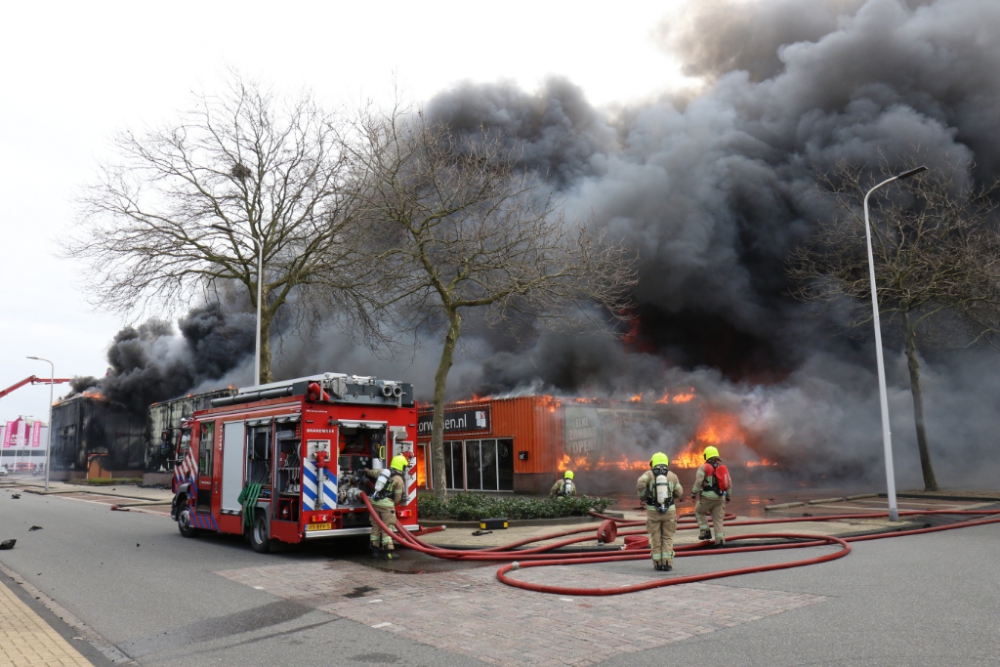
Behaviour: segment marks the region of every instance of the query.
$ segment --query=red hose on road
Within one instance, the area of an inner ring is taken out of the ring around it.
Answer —
[[[753,539],[788,539],[796,542],[739,547],[706,549],[712,544],[706,541],[675,547],[675,558],[703,555],[717,555],[821,546],[841,546],[839,550],[815,558],[668,578],[611,588],[591,588],[554,586],[521,581],[507,576],[513,570],[547,566],[642,560],[650,558],[650,548],[645,548],[598,555],[592,553],[562,553],[555,557],[551,552],[558,548],[595,540],[594,526],[571,529],[539,537],[523,539],[502,546],[471,550],[449,549],[428,544],[406,530],[397,533],[390,530],[374,510],[367,496],[362,494],[371,516],[397,543],[419,552],[445,559],[484,561],[516,561],[500,568],[496,576],[502,583],[527,590],[564,595],[616,595],[667,586],[746,574],[798,567],[830,561],[844,557],[851,551],[850,542],[929,533],[1000,522],[1000,510],[913,510],[899,512],[900,516],[951,515],[989,517],[940,526],[844,538],[830,536],[792,533],[764,533],[733,536],[726,539],[730,542]],[[888,512],[879,512],[741,521],[733,521],[729,526],[743,526],[888,517]],[[618,536],[646,535],[645,530],[619,530],[623,528],[643,526],[646,521],[628,521],[592,512],[595,517],[616,522]],[[518,549],[524,545],[589,532],[586,536],[570,538],[528,549]],[[680,518],[687,524],[689,515]],[[695,526],[679,526],[680,530]]]
[[[768,533],[762,534],[735,536],[730,541],[746,539],[792,539],[809,540],[810,545],[826,544],[842,546],[840,550],[814,558],[790,562],[756,566],[655,580],[636,584],[611,588],[583,588],[552,586],[516,580],[506,576],[510,570],[551,565],[565,565],[559,560],[539,561],[522,565],[518,562],[503,566],[497,573],[498,579],[505,584],[527,590],[567,595],[585,595],[596,596],[615,595],[641,591],[661,587],[745,574],[797,567],[838,559],[848,554],[852,548],[842,539],[831,536],[819,536],[791,533]],[[625,557],[617,556],[574,561],[578,563],[590,563],[644,559],[648,558],[648,554],[642,553]],[[725,549],[729,553],[752,550],[761,550],[761,547]]]

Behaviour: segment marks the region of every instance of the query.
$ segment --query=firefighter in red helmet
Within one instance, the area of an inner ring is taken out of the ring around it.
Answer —
[[[707,540],[714,539],[714,543],[719,546],[725,545],[724,521],[726,501],[731,498],[731,488],[728,471],[723,465],[717,447],[707,446],[703,454],[705,461],[697,470],[694,484],[692,488],[692,497],[696,499],[695,515],[699,526],[699,540]],[[709,516],[711,516],[713,532],[709,528]]]

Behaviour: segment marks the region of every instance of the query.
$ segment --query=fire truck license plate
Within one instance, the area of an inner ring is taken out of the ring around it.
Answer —
[[[315,523],[307,525],[307,530],[311,531],[326,530],[332,530],[332,523]]]

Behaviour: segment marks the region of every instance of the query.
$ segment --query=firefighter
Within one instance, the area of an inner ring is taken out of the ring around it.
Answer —
[[[404,456],[398,455],[391,460],[389,468],[381,470],[366,470],[367,476],[376,480],[375,489],[371,495],[372,504],[384,524],[392,530],[396,524],[396,515],[395,506],[401,503],[405,494],[405,484],[403,476],[408,461]],[[372,558],[381,558],[385,560],[393,560],[397,557],[394,553],[394,543],[390,533],[382,531],[372,516],[370,544]]]
[[[668,470],[669,459],[664,453],[658,452],[650,459],[650,470],[643,473],[637,481],[637,491],[647,510],[647,528],[650,538],[651,557],[656,570],[668,571],[672,569],[674,554],[672,546],[677,523],[675,502],[683,496],[683,490],[678,478],[674,473]]]
[[[707,446],[704,451],[703,456],[706,463],[698,467],[692,491],[692,498],[696,499],[695,515],[699,526],[699,540],[712,540],[714,531],[714,544],[721,546],[725,545],[724,520],[726,501],[731,498],[731,490],[728,486],[728,481],[725,489],[720,488],[719,474],[706,475],[706,464],[713,470],[722,464],[718,449],[713,446]],[[708,520],[711,515],[713,531],[710,532]]]
[[[553,486],[550,491],[550,498],[565,497],[574,497],[576,494],[573,471],[568,470],[564,472],[563,479],[558,480]]]

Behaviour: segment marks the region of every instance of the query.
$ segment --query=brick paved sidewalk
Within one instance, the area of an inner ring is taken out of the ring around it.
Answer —
[[[823,601],[822,596],[697,583],[631,594],[627,596],[571,598],[533,593],[506,586],[496,580],[496,565],[458,571],[403,575],[340,560],[243,568],[218,572],[221,576],[275,595],[448,651],[462,654],[499,667],[586,667],[616,655],[632,653],[740,625]],[[547,584],[592,585],[596,572],[585,568],[555,567],[541,571],[525,570],[518,578],[544,579]],[[599,578],[603,585],[612,586],[648,580],[655,576],[644,561],[620,572],[602,571]]]
[[[4,583],[0,581],[0,667],[92,667],[92,663],[86,659],[36,613],[15,595]]]

